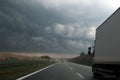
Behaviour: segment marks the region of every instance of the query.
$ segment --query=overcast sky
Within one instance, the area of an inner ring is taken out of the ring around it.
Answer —
[[[120,4],[120,0],[0,0],[0,50],[3,51],[8,51],[29,52],[37,52],[58,53],[79,53],[82,51],[87,52],[87,47],[92,46],[94,42],[95,38],[95,29],[102,23],[118,8]]]

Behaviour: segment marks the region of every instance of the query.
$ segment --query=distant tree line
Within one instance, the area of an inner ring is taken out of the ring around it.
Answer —
[[[51,57],[46,55],[45,56],[41,56],[40,58],[49,59],[51,59]]]

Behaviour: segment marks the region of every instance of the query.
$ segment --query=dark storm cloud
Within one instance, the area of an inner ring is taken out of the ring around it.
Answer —
[[[58,2],[53,1],[55,0],[48,1],[50,0],[35,0],[37,1],[31,0],[1,0],[0,3],[0,50],[3,51],[20,51],[25,52],[23,51],[30,52],[28,51],[39,52],[49,52],[68,53],[78,53],[81,51],[86,51],[87,47],[93,44],[96,26],[98,26],[112,11],[105,13],[107,9],[103,10],[96,5],[96,9],[93,9],[93,3],[90,2],[84,3],[84,1],[80,3],[79,2],[78,0],[72,1],[74,0],[69,0],[63,1],[57,0]]]

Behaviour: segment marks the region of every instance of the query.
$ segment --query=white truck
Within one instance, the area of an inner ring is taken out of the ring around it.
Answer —
[[[120,8],[118,8],[107,20],[96,29],[96,33],[95,46],[95,51],[93,57],[93,64],[92,69],[94,77],[103,76],[110,76],[116,78],[116,80],[120,80]]]

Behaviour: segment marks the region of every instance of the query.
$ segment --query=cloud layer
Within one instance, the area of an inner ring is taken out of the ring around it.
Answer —
[[[0,38],[1,36],[0,43],[0,50],[3,51],[11,51],[32,52],[45,52],[52,53],[50,52],[59,53],[79,53],[82,51],[87,51],[87,47],[93,45],[95,37],[95,29],[109,16],[115,11],[118,7],[114,1],[106,0],[108,1],[101,0],[95,1],[97,0],[89,0],[91,1],[85,0],[63,0],[65,1],[59,0],[28,0],[30,1],[24,0],[1,0],[0,3]]]

